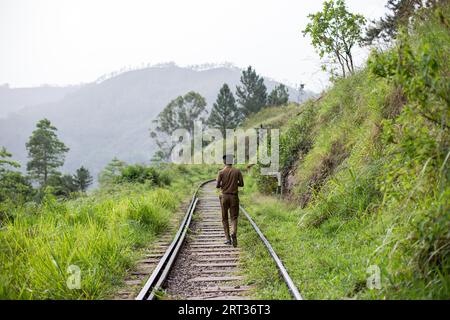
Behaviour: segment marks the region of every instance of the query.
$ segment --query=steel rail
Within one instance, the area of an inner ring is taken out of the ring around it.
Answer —
[[[141,290],[135,300],[151,300],[155,298],[157,292],[161,287],[166,279],[178,255],[178,253],[184,241],[198,201],[198,193],[201,187],[210,182],[215,181],[215,179],[211,179],[201,183],[197,188],[193,195],[185,215],[175,236],[174,239]],[[276,264],[278,269],[292,296],[296,300],[303,300],[302,297],[282,262],[267,239],[253,220],[245,209],[240,204],[240,209],[244,214],[264,244],[269,253]]]
[[[267,239],[253,220],[245,209],[240,205],[241,210],[249,221],[260,238],[263,242],[271,256],[275,262],[279,271],[288,287],[291,294],[295,300],[303,300],[303,299],[292,279],[289,275],[285,267],[282,262]]]
[[[172,242],[157,265],[141,290],[134,300],[150,300],[154,299],[156,293],[164,282],[173,264],[187,232],[196,204],[198,200],[197,196],[198,192],[202,186],[214,180],[215,179],[210,179],[199,184],[199,185],[193,195],[185,215],[175,236]]]
[[[198,201],[197,197],[191,210],[185,226],[184,227],[178,242],[177,243],[169,258],[165,267],[154,286],[154,288],[147,298],[147,300],[153,300],[156,296],[157,291],[162,285],[166,279],[174,263],[182,244],[183,244],[187,231],[191,221],[193,212]]]

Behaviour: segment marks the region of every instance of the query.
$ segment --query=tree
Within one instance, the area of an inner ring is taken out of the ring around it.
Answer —
[[[264,84],[264,78],[260,77],[250,65],[247,70],[243,70],[242,74],[240,79],[242,86],[237,86],[237,90],[236,94],[238,97],[238,103],[242,106],[241,111],[246,116],[259,111],[266,106],[267,94],[267,90]]]
[[[198,93],[192,91],[183,96],[179,96],[175,99],[171,101],[159,115],[155,122],[157,126],[156,130],[168,134],[166,135],[171,135],[174,130],[182,128],[188,130],[192,135],[194,126],[194,122],[199,119],[204,120],[201,116],[206,110],[206,100]]]
[[[7,167],[17,168],[21,167],[17,162],[7,159],[13,157],[3,146],[0,150],[0,202],[10,199],[16,203],[21,202],[29,198],[32,194],[33,189],[30,183],[27,178],[23,176],[20,172],[13,171]]]
[[[224,138],[226,134],[226,129],[232,129],[236,128],[239,124],[241,120],[241,114],[238,108],[234,97],[228,85],[225,83],[220,90],[216,101],[213,105],[210,115],[208,119],[208,124],[212,127],[220,129],[222,134]]]
[[[411,17],[413,16],[417,9],[423,7],[422,0],[388,0],[386,7],[390,12],[388,13],[377,21],[372,21],[372,25],[367,28],[365,39],[364,39],[367,44],[372,44],[376,39],[380,39],[386,42],[396,38],[400,26],[408,23]],[[428,1],[429,5],[431,5],[431,1]]]
[[[69,174],[64,174],[64,175],[59,172],[53,172],[48,179],[47,186],[51,188],[51,192],[56,196],[67,198],[73,193],[79,191],[78,186],[75,181],[73,176]]]
[[[7,170],[6,167],[6,166],[10,166],[15,168],[19,168],[21,166],[16,162],[11,160],[7,160],[7,159],[12,157],[12,154],[7,151],[5,147],[1,147],[3,148],[0,148],[0,174],[1,174]]]
[[[206,121],[202,116],[206,113],[206,101],[200,94],[192,91],[183,96],[179,96],[170,102],[158,116],[154,122],[156,125],[155,131],[151,131],[151,137],[155,139],[156,143],[159,148],[159,155],[166,160],[168,159],[174,146],[171,140],[171,136],[174,131],[178,129],[184,129],[188,130],[192,138],[195,121],[197,120]]]
[[[289,99],[289,95],[287,87],[283,84],[280,84],[274,88],[269,95],[268,98],[267,104],[270,106],[278,106],[285,105],[287,104]]]
[[[115,178],[116,179],[120,176],[122,169],[126,166],[125,162],[118,159],[118,158],[114,157],[111,161],[100,173],[98,177],[98,180],[101,185],[104,186],[108,184],[114,183]]]
[[[89,170],[85,168],[83,166],[78,169],[77,169],[75,174],[73,177],[74,182],[77,187],[79,191],[84,192],[86,191],[88,187],[92,184],[93,180],[93,178],[90,174]]]
[[[31,197],[33,193],[33,188],[27,177],[25,177],[19,172],[7,170],[0,174],[0,203],[8,199],[12,200],[15,203],[20,203],[25,201]]]
[[[37,181],[43,186],[47,185],[48,178],[50,174],[56,173],[56,169],[60,167],[64,164],[65,154],[70,150],[58,138],[56,134],[57,129],[51,123],[48,119],[42,119],[37,124],[37,129],[33,132],[26,145],[28,152],[28,156],[30,160],[27,164],[27,170],[32,178]]]
[[[310,35],[312,44],[318,52],[321,58],[328,57],[331,59],[330,70],[333,76],[337,76],[334,66],[337,62],[340,67],[341,71],[341,76],[345,77],[349,74],[353,74],[355,69],[352,51],[355,45],[362,44],[363,40],[362,35],[362,29],[366,20],[362,15],[350,13],[347,9],[344,0],[330,0],[324,2],[323,11],[308,15],[308,17],[311,21],[303,31],[303,36]],[[323,68],[326,69],[326,64]]]

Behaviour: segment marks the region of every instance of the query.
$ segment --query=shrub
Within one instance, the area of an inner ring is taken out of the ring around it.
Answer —
[[[170,185],[171,182],[170,175],[161,171],[154,167],[147,167],[142,165],[136,164],[138,165],[130,165],[125,167],[121,169],[121,173],[117,180],[120,183],[142,183],[140,184],[149,183],[155,186]]]

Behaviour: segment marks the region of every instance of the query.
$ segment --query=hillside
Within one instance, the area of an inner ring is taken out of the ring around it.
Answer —
[[[276,194],[276,185],[274,180],[259,175],[258,167],[248,173],[248,182],[244,192],[244,203],[271,242],[306,299],[448,299],[450,295],[450,223],[449,116],[449,103],[448,54],[450,41],[448,27],[449,7],[418,20],[410,34],[395,47],[383,53],[373,53],[366,68],[347,78],[337,81],[332,88],[318,99],[311,100],[299,107],[293,106],[283,109],[268,109],[248,120],[247,127],[262,123],[265,127],[282,128],[280,151],[283,180],[283,196]],[[247,268],[253,282],[261,288],[272,288],[260,291],[261,298],[289,298],[287,290],[270,271],[270,262],[254,235],[243,230],[245,246],[249,250]]]
[[[239,82],[241,70],[237,68],[219,67],[202,70],[196,70],[192,68],[182,68],[171,64],[126,72],[98,83],[87,84],[55,101],[44,103],[40,100],[35,100],[41,105],[26,107],[0,121],[0,146],[5,146],[21,164],[27,162],[25,144],[39,119],[46,117],[58,128],[60,138],[70,148],[63,171],[73,171],[82,165],[90,169],[94,176],[114,157],[130,162],[148,162],[153,153],[154,146],[149,136],[149,129],[155,116],[165,107],[170,100],[191,90],[197,91],[207,99],[208,107],[212,105],[222,84],[226,82],[234,89]],[[277,83],[266,78],[265,83],[270,91]],[[294,89],[289,88],[292,99],[297,99],[297,94]],[[311,96],[311,92],[305,92],[305,98]],[[0,104],[0,110],[7,106]],[[0,103],[2,98],[0,91]],[[30,100],[27,105],[32,104]]]
[[[76,90],[80,86],[57,87],[51,86],[47,86],[24,88],[11,88],[6,84],[1,86],[0,87],[0,118],[6,118],[9,114],[17,112],[27,106],[37,106],[44,104],[61,100],[66,95]]]

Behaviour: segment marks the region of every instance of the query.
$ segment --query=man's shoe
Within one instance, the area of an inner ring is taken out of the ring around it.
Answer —
[[[232,236],[231,234],[231,240],[233,247],[237,247],[237,237],[234,233]]]
[[[232,244],[231,240],[227,240],[223,243],[227,245],[231,245]]]

